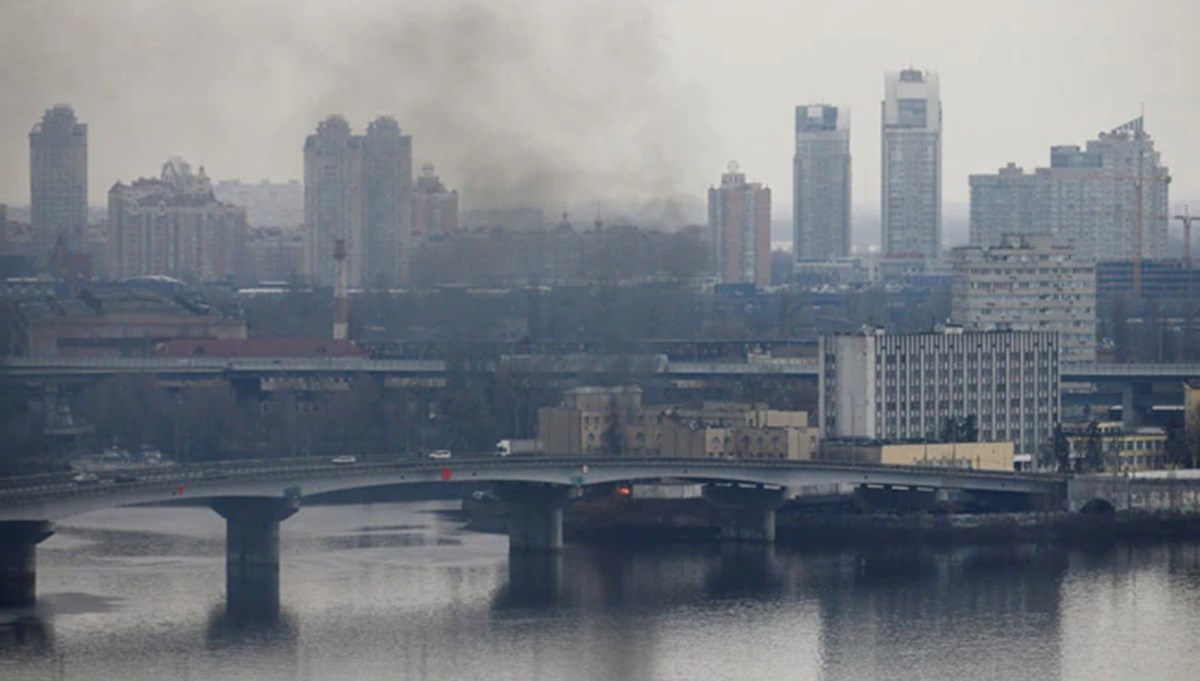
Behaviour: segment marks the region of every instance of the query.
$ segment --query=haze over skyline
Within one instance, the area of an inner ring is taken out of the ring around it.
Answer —
[[[776,220],[790,202],[793,107],[822,101],[850,107],[856,223],[862,211],[877,212],[879,189],[879,112],[884,72],[910,66],[939,72],[944,110],[944,196],[947,204],[966,203],[970,173],[993,172],[1010,160],[1028,169],[1048,163],[1051,144],[1078,144],[1137,115],[1145,105],[1147,127],[1173,176],[1172,204],[1200,196],[1200,157],[1191,124],[1200,116],[1200,84],[1188,68],[1195,59],[1193,40],[1200,10],[1184,0],[1055,0],[984,3],[847,0],[837,5],[767,0],[732,7],[714,0],[616,1],[450,0],[431,8],[411,0],[365,0],[349,5],[317,1],[242,0],[197,6],[126,0],[92,4],[59,0],[15,0],[0,7],[0,54],[6,91],[0,105],[0,201],[20,206],[29,202],[28,132],[48,106],[68,102],[89,129],[89,203],[101,206],[112,183],[154,174],[169,155],[181,155],[219,179],[301,178],[303,140],[327,114],[342,113],[358,131],[377,115],[392,115],[414,139],[415,161],[434,163],[447,184],[460,190],[465,204],[537,202],[590,216],[594,200],[656,200],[690,214],[730,160],[776,191]]]

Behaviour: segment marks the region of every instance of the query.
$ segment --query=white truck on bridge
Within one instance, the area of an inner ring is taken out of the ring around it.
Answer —
[[[531,455],[541,453],[541,449],[540,442],[536,439],[502,439],[497,442],[495,446],[495,454],[499,457],[507,457],[511,455]]]

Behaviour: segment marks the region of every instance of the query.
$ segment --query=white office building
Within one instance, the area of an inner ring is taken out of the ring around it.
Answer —
[[[1094,362],[1096,357],[1096,275],[1094,262],[1076,258],[1072,248],[1054,245],[1051,235],[1005,235],[997,246],[988,248],[975,246],[955,248],[953,253],[952,321],[969,330],[1053,331],[1059,334],[1062,362]]]
[[[820,345],[821,369],[819,390],[821,427],[824,438],[899,442],[938,441],[948,419],[975,419],[978,441],[1012,441],[1018,454],[1034,454],[1052,442],[1052,433],[1060,412],[1058,334],[1051,332],[967,332],[956,326],[929,333],[888,334],[881,330],[867,330],[855,334],[822,337]]]
[[[885,74],[885,98],[882,104],[882,163],[881,216],[883,253],[890,255],[909,255],[930,259],[939,257],[942,233],[941,148],[942,113],[937,74],[911,69]]]

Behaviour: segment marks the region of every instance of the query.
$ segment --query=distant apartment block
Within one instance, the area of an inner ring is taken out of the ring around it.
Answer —
[[[635,386],[581,387],[565,391],[562,406],[538,409],[538,438],[542,451],[547,453],[602,456],[624,454],[672,457],[718,457],[808,460],[815,458],[819,442],[819,428],[808,426],[808,416],[805,412],[772,410],[765,406],[708,401],[697,409],[670,405],[643,406],[641,389]]]
[[[77,121],[74,111],[69,106],[59,105],[46,111],[41,121],[35,125],[29,135],[30,147],[31,220],[38,260],[48,260],[58,238],[63,236],[69,249],[79,252],[83,247],[88,212],[87,203],[87,126]]]
[[[1096,357],[1096,269],[1094,263],[1076,258],[1072,248],[1053,245],[1050,235],[1006,235],[993,247],[970,246],[953,249],[952,321],[969,330],[1053,331],[1059,334],[1062,362],[1093,362]]]
[[[165,163],[158,179],[138,179],[128,185],[119,182],[109,190],[109,271],[114,279],[123,279],[145,275],[164,275],[195,282],[243,280],[242,263],[247,227],[245,209],[219,202],[214,196],[210,181],[202,168],[195,174],[183,159],[174,158]]]
[[[849,114],[847,109],[823,104],[796,107],[793,191],[794,258],[797,263],[808,261],[824,261],[850,256],[851,234],[851,168]]]
[[[1005,235],[1029,234],[1034,232],[1034,212],[1036,192],[1036,175],[1028,174],[1011,162],[994,174],[979,174],[970,176],[970,244],[974,246],[998,246]]]
[[[710,249],[716,272],[722,283],[749,283],[761,288],[770,284],[770,214],[771,190],[759,183],[748,183],[736,162],[731,162],[719,188],[710,188],[708,195],[708,221]]]
[[[246,208],[248,224],[254,228],[277,228],[299,230],[304,222],[304,191],[302,183],[297,180],[275,183],[263,180],[257,183],[245,183],[238,180],[222,180],[214,186],[214,194],[219,201]]]
[[[276,283],[297,281],[305,270],[304,256],[305,252],[303,235],[297,230],[277,228],[251,228],[248,233],[245,249],[246,279],[259,283],[272,282]]]
[[[899,72],[890,72],[885,75],[885,96],[882,106],[882,211],[881,220],[883,253],[891,255],[914,255],[931,259],[939,257],[942,233],[942,114],[938,75],[909,68]]]
[[[1059,342],[1056,332],[969,332],[953,327],[929,333],[891,334],[878,330],[821,338],[820,347],[822,366],[819,382],[821,428],[824,438],[892,442],[938,442],[949,421],[974,418],[978,442],[1013,442],[1017,454],[1035,454],[1050,443],[1060,412],[1059,371]]]
[[[415,240],[439,234],[451,233],[458,229],[458,193],[445,187],[434,171],[433,165],[425,164],[422,168],[421,176],[417,178],[413,199],[412,235]]]
[[[1003,233],[1052,233],[1057,243],[1073,247],[1078,257],[1098,261],[1131,259],[1134,252],[1137,215],[1141,212],[1141,256],[1147,260],[1166,257],[1169,220],[1169,174],[1144,127],[1141,117],[1089,140],[1084,148],[1073,145],[1051,147],[1049,168],[1038,168],[1030,175],[1011,164],[992,175],[971,175],[971,245],[995,245]]]
[[[316,134],[308,136],[305,145],[305,257],[307,272],[317,286],[332,286],[335,276],[334,245],[339,239],[344,241],[347,254],[346,263],[349,286],[355,287],[398,284],[405,275],[410,247],[412,186],[411,137],[401,134],[394,119],[380,117],[370,124],[366,135],[353,135],[345,118],[332,116],[319,123]]]

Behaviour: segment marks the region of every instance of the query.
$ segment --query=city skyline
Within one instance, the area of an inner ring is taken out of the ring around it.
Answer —
[[[294,45],[261,34],[269,13],[256,3],[182,21],[168,10],[133,22],[130,7],[117,2],[102,16],[66,18],[51,1],[6,17],[10,64],[39,64],[26,72],[11,68],[11,93],[0,110],[0,200],[16,206],[28,202],[28,170],[15,150],[42,109],[65,100],[90,127],[90,196],[101,196],[111,183],[175,153],[223,170],[222,178],[300,178],[302,157],[294,142],[316,121],[336,110],[358,121],[379,110],[394,111],[401,126],[424,142],[417,163],[434,162],[467,203],[525,146],[533,145],[531,160],[572,179],[545,178],[520,167],[510,180],[544,185],[549,208],[568,204],[573,213],[603,192],[643,191],[701,205],[709,167],[738,157],[769,187],[787,186],[792,171],[787,142],[794,106],[807,101],[834,100],[857,112],[853,140],[855,213],[879,204],[878,81],[882,71],[908,62],[940,73],[946,110],[944,189],[946,204],[966,204],[969,174],[993,171],[1009,161],[1032,168],[1052,143],[1089,137],[1115,121],[1133,118],[1143,102],[1181,203],[1200,195],[1200,162],[1191,160],[1188,127],[1200,97],[1184,69],[1188,8],[1181,3],[1150,14],[1122,1],[1098,9],[1075,2],[1010,10],[942,5],[928,10],[946,19],[939,28],[904,15],[903,8],[849,2],[846,7],[813,9],[812,41],[776,41],[796,10],[765,2],[757,19],[718,20],[716,3],[620,4],[619,16],[598,27],[599,35],[616,35],[638,20],[647,23],[627,37],[644,57],[633,64],[603,65],[604,46],[579,38],[599,5],[585,1],[576,12],[532,2],[530,33],[559,28],[561,38],[532,47],[530,58],[570,51],[570,58],[550,74],[516,76],[522,97],[536,91],[535,104],[517,104],[484,86],[455,91],[496,116],[469,115],[448,128],[437,120],[447,102],[413,103],[425,93],[424,81],[410,95],[330,86],[330,80],[360,58],[380,58],[401,77],[419,61],[411,55],[380,52],[407,11],[429,20],[428,13],[401,3],[399,11],[369,2],[339,16],[321,4],[300,4],[281,21],[300,38]],[[166,52],[167,38],[141,46],[147,60],[165,64],[147,74],[137,98],[113,98],[113,63],[132,57],[131,47],[98,46],[93,60],[68,60],[14,34],[63,19],[66,32],[88,21],[129,23],[138,35],[170,35],[218,19],[208,32],[220,48],[232,43],[217,69],[185,50]],[[623,95],[597,113],[584,88],[620,88],[626,76],[642,73],[631,87],[641,104]],[[1106,37],[1164,46],[1114,61],[1101,48]],[[317,32],[321,26],[342,27],[375,19],[382,27],[350,41]],[[434,77],[447,79],[458,56],[431,51],[427,62]],[[259,58],[246,48],[260,38],[275,61],[296,55],[296,61],[263,71]],[[1057,30],[1064,20],[1083,11],[1096,19],[1076,33]],[[501,141],[493,158],[471,157],[484,137]],[[596,118],[593,133],[570,140],[580,117]],[[634,131],[627,123],[634,104],[649,122]],[[480,132],[459,143],[450,137],[474,124]],[[820,31],[835,25],[844,31],[835,44]],[[728,27],[728,40],[711,41],[717,26]],[[652,91],[669,104],[646,105]],[[444,20],[438,30],[462,28]],[[570,76],[581,85],[559,87]],[[475,2],[453,4],[473,11]],[[163,100],[146,99],[161,90]]]

